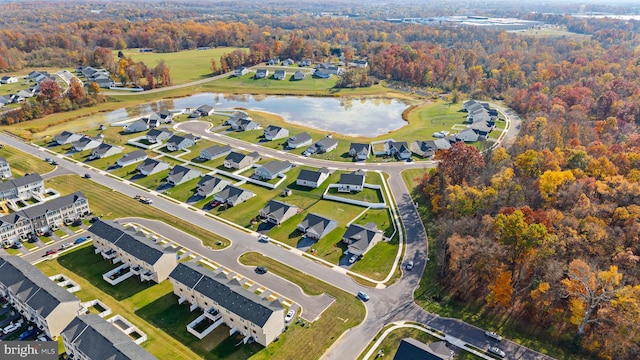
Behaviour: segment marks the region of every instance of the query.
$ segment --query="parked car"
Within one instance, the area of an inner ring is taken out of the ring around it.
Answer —
[[[47,157],[43,160],[46,162],[51,162],[51,159],[48,157]]]
[[[16,249],[18,249],[23,247],[22,243],[18,242],[16,243],[12,246]]]
[[[261,242],[270,242],[270,238],[267,235],[261,234],[258,236],[258,240]]]
[[[98,221],[100,218],[96,216],[94,216],[90,219],[90,223],[94,223]]]
[[[357,297],[364,301],[368,301],[370,299],[369,295],[365,292],[363,291],[359,291],[357,295]]]
[[[20,334],[20,335],[18,338],[18,340],[24,340],[36,334],[37,330],[35,327],[30,330],[27,330]]]
[[[70,242],[62,244],[61,248],[62,250],[72,247],[74,244]]]
[[[414,265],[414,264],[412,260],[409,260],[406,265],[406,270],[411,271]]]
[[[259,274],[263,274],[267,273],[267,268],[263,266],[258,266],[255,271]]]
[[[51,249],[47,251],[46,250],[45,256],[56,254],[58,251],[58,249]]]
[[[488,348],[489,353],[496,355],[503,358],[506,356],[505,352],[501,349],[493,346]]]
[[[21,327],[22,325],[22,320],[19,321],[13,324],[13,322],[2,330],[3,334],[9,334],[15,331]]]
[[[358,260],[358,256],[356,255],[354,255],[349,258],[349,263],[351,264],[355,263]]]
[[[89,238],[87,237],[81,237],[79,238],[74,241],[74,244],[79,244],[87,240]]]
[[[285,318],[285,322],[290,322],[293,318],[295,314],[295,311],[293,310],[289,310],[286,315]]]
[[[54,160],[50,162],[52,163],[51,164],[55,166],[59,165],[58,161]]]
[[[82,176],[86,179],[90,179],[91,178],[91,174],[87,173],[86,173]]]
[[[44,335],[39,335],[36,339],[36,341],[49,341],[49,339],[45,336],[47,335],[42,334]]]
[[[489,331],[485,331],[485,335],[488,337],[492,338],[498,341],[501,341],[502,339],[502,337],[495,332]]]

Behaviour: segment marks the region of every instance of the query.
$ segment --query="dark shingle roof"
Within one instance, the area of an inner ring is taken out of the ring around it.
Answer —
[[[222,272],[215,273],[194,263],[180,263],[171,273],[169,277],[210,298],[216,302],[222,307],[259,326],[264,326],[274,312],[284,308],[278,303],[267,301],[242,287],[237,281],[228,280]]]
[[[2,192],[20,187],[30,184],[43,181],[42,177],[37,173],[31,173],[19,178],[11,180],[3,181],[5,182],[0,183],[0,192]]]
[[[267,204],[261,211],[265,216],[269,215],[279,221],[281,221],[286,213],[291,209],[294,208],[297,213],[298,207],[282,202],[275,200],[270,200]]]
[[[121,225],[115,222],[107,220],[98,220],[87,230],[91,233],[112,243],[127,253],[138,259],[142,260],[149,264],[154,264],[160,257],[169,252],[162,247],[154,243],[142,236],[131,234]]]
[[[413,359],[428,360],[441,360],[442,358],[436,355],[432,354],[427,344],[421,342],[415,339],[411,338],[406,338],[401,341],[399,346],[393,359],[396,360],[409,360]]]
[[[77,316],[63,331],[64,336],[78,349],[91,360],[147,360],[156,359],[151,354],[138,345],[134,343],[132,339],[114,326],[114,325],[95,314]]]
[[[342,174],[341,173],[339,182],[340,184],[351,185],[358,185],[363,186],[365,177],[366,176],[358,174],[352,173],[350,174]]]
[[[150,172],[152,170],[157,166],[164,162],[155,159],[149,158],[147,158],[140,164],[137,167],[138,170],[144,169],[146,172]]]
[[[322,234],[325,230],[332,223],[337,223],[336,220],[331,219],[312,213],[308,213],[304,220],[299,224],[306,229],[312,229],[318,234]]]
[[[12,256],[0,255],[0,282],[10,289],[15,294],[17,298],[31,307],[44,317],[46,317],[61,303],[78,301],[79,306],[79,299],[47,277],[40,271],[23,259],[16,256]]]
[[[121,159],[121,160],[125,161],[129,161],[131,159],[138,159],[143,157],[148,156],[144,150],[135,150],[135,151],[123,155]]]
[[[231,151],[231,147],[228,145],[214,145],[203,150],[201,151],[206,152],[213,156],[226,153]]]
[[[146,133],[146,136],[154,136],[156,137],[166,132],[167,133],[172,134],[172,133],[169,129],[165,128],[153,128]]]
[[[317,171],[305,169],[302,169],[299,174],[297,179],[302,180],[316,182],[318,181],[321,175],[322,171],[322,169]]]
[[[292,164],[288,161],[284,161],[274,160],[262,166],[266,171],[267,171],[272,174],[276,174],[281,172],[291,167]]]

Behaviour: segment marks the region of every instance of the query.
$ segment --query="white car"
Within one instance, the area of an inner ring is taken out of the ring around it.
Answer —
[[[290,322],[293,318],[295,314],[295,311],[293,310],[289,310],[285,317],[285,322]]]
[[[261,234],[258,236],[258,240],[261,242],[269,242],[270,240],[270,239],[267,235]]]
[[[349,258],[349,263],[351,264],[355,263],[358,260],[358,256],[356,255],[354,255]]]
[[[3,329],[3,334],[9,334],[15,331],[21,327],[22,323],[23,322],[18,322],[16,323],[12,323]]]
[[[506,355],[504,351],[499,348],[495,347],[491,347],[488,349],[489,353],[491,353],[500,357],[504,358]]]
[[[490,331],[486,331],[485,334],[486,336],[494,339],[498,341],[501,341],[502,339],[502,337],[495,332]]]

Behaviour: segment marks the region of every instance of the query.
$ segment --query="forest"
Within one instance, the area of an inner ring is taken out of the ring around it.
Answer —
[[[367,80],[398,82],[430,94],[457,99],[501,100],[524,118],[519,137],[512,146],[480,154],[475,147],[459,143],[437,154],[439,167],[423,175],[417,192],[437,264],[439,284],[457,301],[481,305],[546,331],[573,351],[604,359],[637,359],[640,355],[640,131],[640,22],[527,13],[521,17],[559,25],[587,37],[537,37],[473,28],[390,23],[375,19],[376,10],[346,9],[362,15],[357,17],[319,17],[310,12],[296,11],[285,1],[278,16],[254,3],[243,13],[227,18],[202,18],[190,9],[137,11],[132,17],[111,17],[76,20],[67,15],[78,9],[67,4],[43,27],[24,19],[0,30],[0,72],[47,66],[69,67],[84,64],[112,67],[129,80],[144,80],[143,71],[126,70],[136,59],[112,59],[111,50],[149,46],[159,52],[172,52],[204,46],[234,46],[248,49],[223,56],[220,68],[212,67],[212,73],[225,72],[239,65],[252,65],[273,57],[323,61],[341,53],[345,59],[368,58]],[[54,89],[41,99],[51,109],[104,100],[94,95],[78,97],[79,89],[67,103]],[[15,12],[23,6],[16,3],[0,7]]]

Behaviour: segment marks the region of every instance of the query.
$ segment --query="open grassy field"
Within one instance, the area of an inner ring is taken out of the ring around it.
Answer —
[[[256,360],[267,359],[318,359],[344,331],[361,323],[365,315],[365,307],[354,295],[343,291],[293,268],[257,253],[253,252],[244,254],[240,258],[240,262],[246,265],[264,265],[273,273],[300,286],[307,295],[318,295],[322,293],[326,293],[334,297],[336,301],[327,309],[323,312],[322,316],[308,327],[303,328],[293,322],[287,331],[280,336],[280,341],[274,343],[251,358]]]
[[[327,93],[336,85],[337,77],[326,79],[313,78],[310,74],[305,79],[297,81],[292,80],[292,75],[288,75],[286,79],[282,80],[274,80],[271,75],[266,79],[254,79],[255,72],[251,72],[241,77],[236,77],[232,75],[223,79],[217,80],[210,84],[215,86],[222,92],[229,92],[233,93],[238,92],[249,93],[253,92],[258,93],[282,93],[291,94],[292,92],[300,93],[300,92],[317,94],[322,93]],[[297,68],[287,71],[292,74]]]
[[[546,28],[544,29],[531,29],[520,31],[511,31],[511,32],[522,36],[545,37],[563,37],[576,39],[578,40],[588,38],[590,35],[576,33],[568,31],[564,28]]]
[[[19,177],[24,176],[25,173],[29,173],[36,172],[42,174],[52,171],[54,166],[36,157],[6,145],[0,150],[0,156],[5,158],[10,165],[14,177]]]
[[[130,57],[137,62],[142,61],[150,68],[154,67],[163,59],[170,69],[171,79],[173,85],[182,84],[197,80],[211,76],[211,60],[215,59],[218,67],[220,67],[220,56],[230,53],[240,48],[224,47],[219,47],[206,50],[188,50],[170,53],[141,53],[136,49],[129,49],[121,50],[126,57]],[[119,51],[114,50],[114,57]]]
[[[104,218],[109,219],[116,219],[122,217],[141,217],[151,219],[160,220],[202,240],[205,245],[214,248],[219,248],[229,246],[229,241],[211,232],[191,224],[188,220],[178,218],[160,211],[153,207],[141,203],[129,197],[89,180],[83,179],[81,177],[71,175],[69,176],[60,176],[50,179],[45,182],[46,187],[50,187],[60,191],[63,195],[78,191],[82,191],[88,199],[92,212],[98,215],[104,214]],[[222,242],[221,246],[217,245],[218,240]]]
[[[172,292],[172,286],[168,280],[158,284],[140,282],[137,277],[132,277],[113,287],[102,279],[102,274],[115,267],[93,252],[93,247],[87,244],[71,251],[55,259],[39,263],[37,267],[47,275],[62,273],[75,281],[81,286],[82,290],[74,294],[84,301],[99,299],[112,309],[113,313],[120,314],[147,334],[148,338],[141,346],[160,360],[205,358],[206,359],[245,359],[260,350],[261,346],[253,345],[235,347],[236,339],[228,337],[228,330],[210,334],[202,340],[197,339],[186,331],[186,325],[201,313],[197,311],[190,312],[187,305],[178,305],[177,298]]]
[[[461,111],[461,104],[454,104],[442,102],[435,102],[422,105],[408,110],[406,114],[406,118],[410,124],[386,136],[386,138],[393,138],[397,141],[404,140],[428,140],[433,139],[432,134],[437,131],[446,130],[452,133],[458,132],[451,129],[452,125],[461,124],[466,119],[467,113]]]

